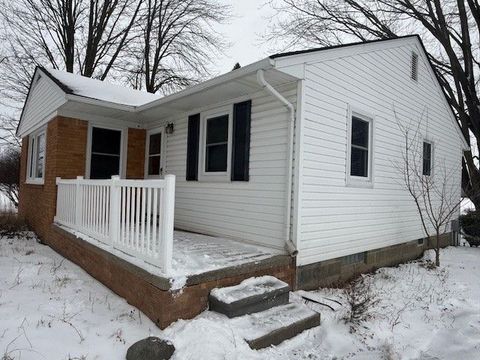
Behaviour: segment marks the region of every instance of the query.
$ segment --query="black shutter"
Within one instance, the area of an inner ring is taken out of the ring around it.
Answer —
[[[188,123],[187,151],[186,168],[186,181],[198,181],[198,168],[199,146],[200,117],[200,114],[195,114],[188,117]]]
[[[251,100],[234,104],[233,113],[233,134],[232,157],[232,162],[231,181],[249,181],[249,162],[250,140],[251,110]]]

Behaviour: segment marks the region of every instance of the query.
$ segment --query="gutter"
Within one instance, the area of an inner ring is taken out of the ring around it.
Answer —
[[[295,107],[270,84],[265,80],[263,68],[262,69],[257,70],[257,80],[260,85],[274,97],[278,99],[289,111],[290,115],[289,138],[288,142],[287,183],[287,197],[286,202],[287,206],[286,210],[285,233],[285,247],[291,256],[295,257],[298,253],[296,246],[290,239],[291,215],[292,179],[293,155],[294,128],[296,115],[295,114]]]

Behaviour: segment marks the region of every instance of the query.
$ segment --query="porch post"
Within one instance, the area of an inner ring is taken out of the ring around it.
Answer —
[[[75,191],[75,223],[74,225],[76,230],[80,230],[81,228],[81,222],[82,200],[82,196],[81,181],[84,179],[83,176],[77,176],[75,183],[76,188]]]
[[[60,198],[59,183],[61,180],[61,178],[60,177],[56,177],[56,206],[55,211],[54,222],[57,222],[58,220],[58,216],[61,199]]]
[[[174,217],[175,197],[175,175],[165,175],[165,185],[163,197],[164,197],[164,206],[162,214],[163,220],[162,218],[161,241],[160,258],[164,269],[167,274],[171,271],[172,264],[173,250]]]
[[[120,218],[121,213],[120,204],[120,188],[118,185],[119,176],[111,176],[110,197],[110,232],[109,236],[110,240],[110,246],[113,247],[116,242],[119,242]]]

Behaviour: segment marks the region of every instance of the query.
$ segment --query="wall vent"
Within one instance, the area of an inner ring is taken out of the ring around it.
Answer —
[[[342,258],[342,260],[343,264],[348,265],[359,263],[364,263],[366,259],[366,253],[364,252],[360,252],[362,253],[358,253],[346,256]]]
[[[418,81],[418,54],[417,54],[414,52],[412,52],[411,57],[411,79],[415,80],[413,81]]]

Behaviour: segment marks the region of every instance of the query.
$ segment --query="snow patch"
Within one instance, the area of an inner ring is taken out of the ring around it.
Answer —
[[[272,276],[253,277],[243,281],[239,284],[234,286],[213,289],[210,294],[218,300],[226,304],[230,304],[244,298],[254,296],[260,295],[283,288],[288,287],[288,284]]]
[[[60,82],[70,89],[76,95],[95,99],[128,106],[140,106],[148,103],[160,98],[161,96],[152,94],[147,92],[133,89],[103,81],[74,74],[55,69],[44,69]]]

